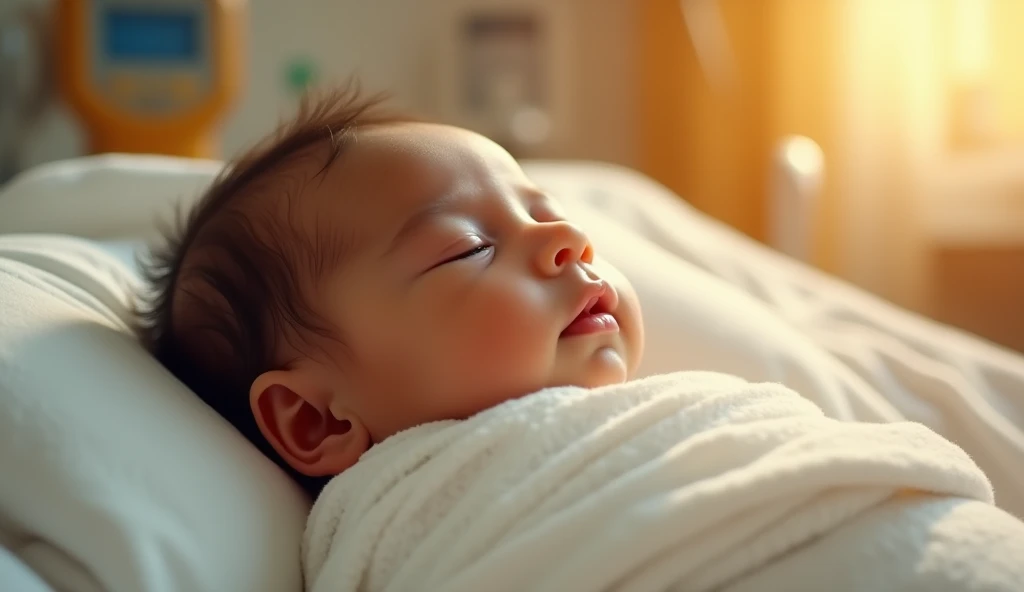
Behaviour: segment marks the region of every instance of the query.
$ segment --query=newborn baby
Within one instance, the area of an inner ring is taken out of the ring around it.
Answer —
[[[532,183],[505,149],[478,134],[454,127],[419,122],[382,111],[378,100],[349,89],[306,102],[295,119],[228,168],[191,211],[184,226],[154,256],[149,278],[159,296],[142,313],[143,336],[158,359],[208,403],[316,493],[321,482],[300,478],[333,476],[347,470],[373,445],[406,428],[436,420],[466,418],[506,400],[557,385],[599,386],[629,380],[644,349],[640,309],[627,279],[596,256],[584,232],[563,217],[554,198]]]
[[[307,585],[310,590],[570,590],[847,589],[1012,590],[1024,572],[1011,558],[1024,556],[1024,526],[995,508],[989,483],[963,451],[916,424],[840,424],[789,389],[710,374],[686,373],[632,380],[644,347],[638,299],[626,278],[597,257],[584,232],[561,214],[557,200],[529,181],[514,159],[496,143],[469,131],[388,114],[373,100],[347,89],[304,104],[294,121],[225,169],[154,258],[148,275],[157,296],[140,307],[140,332],[157,359],[317,497],[302,552]]]

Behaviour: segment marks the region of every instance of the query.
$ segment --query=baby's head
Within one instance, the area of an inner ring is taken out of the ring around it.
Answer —
[[[624,277],[596,256],[584,232],[563,218],[558,203],[526,177],[515,160],[496,143],[466,130],[390,116],[350,89],[305,104],[296,119],[226,169],[189,213],[184,224],[152,258],[149,276],[155,296],[140,308],[140,332],[157,359],[271,457],[303,476],[326,477],[343,472],[374,444],[402,430],[431,421],[462,418],[545,387],[565,385],[592,387],[628,380],[637,367],[644,343],[637,297]]]

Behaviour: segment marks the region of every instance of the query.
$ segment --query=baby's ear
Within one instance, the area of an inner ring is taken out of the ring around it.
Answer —
[[[332,402],[301,369],[269,371],[259,376],[250,388],[250,405],[256,421],[263,435],[291,467],[306,476],[326,476],[339,474],[354,464],[370,446],[369,432],[357,416],[343,407]]]

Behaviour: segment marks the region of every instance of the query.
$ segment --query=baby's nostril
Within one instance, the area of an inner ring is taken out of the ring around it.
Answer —
[[[556,266],[560,267],[565,264],[571,256],[571,250],[567,248],[564,248],[557,251],[554,260]]]

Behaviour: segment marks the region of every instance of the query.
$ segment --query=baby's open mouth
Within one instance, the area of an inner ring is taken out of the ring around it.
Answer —
[[[582,305],[580,310],[571,323],[561,332],[560,336],[565,337],[614,331],[618,330],[618,322],[609,310],[609,304],[608,293],[606,289],[602,289],[599,294],[592,296]]]

